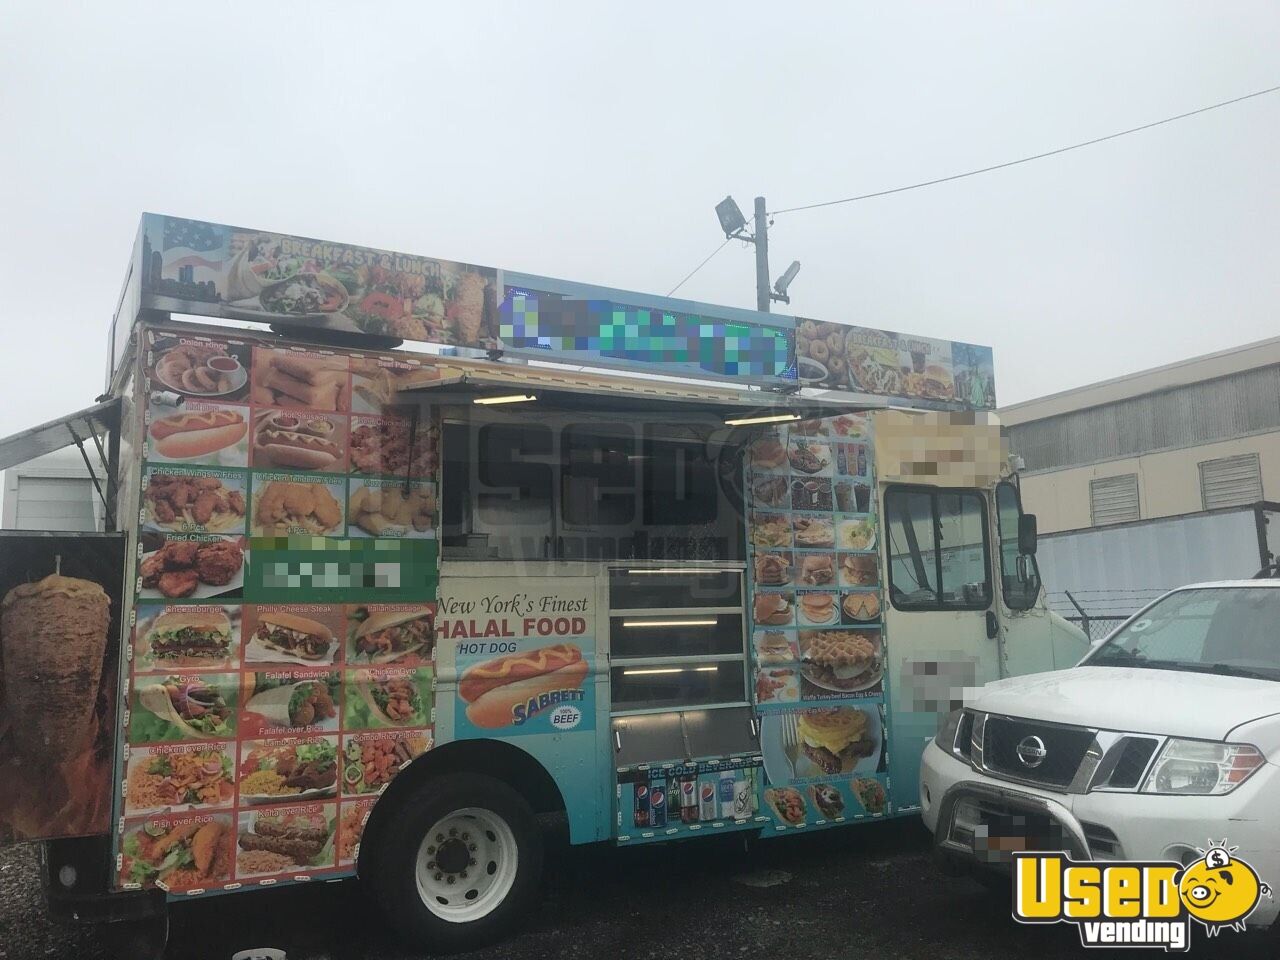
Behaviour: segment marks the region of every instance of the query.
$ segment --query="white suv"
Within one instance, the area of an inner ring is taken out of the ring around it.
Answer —
[[[1200,856],[1195,850],[1226,839],[1264,880],[1280,888],[1280,654],[1280,581],[1260,579],[1196,585],[1173,591],[1139,612],[1071,669],[1000,680],[970,693],[963,709],[953,712],[923,754],[920,792],[924,818],[945,868],[1007,867],[1012,850],[1064,850],[1078,860],[1171,860],[1188,864]],[[1248,921],[1251,927],[1269,926],[1280,909],[1280,901],[1263,898]]]

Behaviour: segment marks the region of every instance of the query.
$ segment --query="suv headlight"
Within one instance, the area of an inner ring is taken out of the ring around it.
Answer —
[[[964,712],[962,708],[950,712],[944,720],[935,738],[935,742],[941,749],[951,755],[955,752],[957,732]]]
[[[1180,795],[1219,795],[1231,792],[1264,764],[1265,758],[1257,748],[1248,744],[1233,744],[1171,738],[1161,751],[1142,789],[1148,793]]]

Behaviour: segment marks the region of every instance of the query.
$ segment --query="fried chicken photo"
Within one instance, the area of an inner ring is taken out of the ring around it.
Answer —
[[[227,529],[246,513],[244,497],[240,491],[227,489],[219,478],[156,473],[151,475],[144,496],[155,522],[167,526],[176,526],[186,522],[205,527],[212,526],[216,529]]]
[[[166,541],[159,549],[144,558],[139,567],[143,588],[156,590],[166,598],[175,599],[191,596],[201,583],[213,586],[224,586],[231,582],[243,567],[244,560],[242,544],[232,540],[212,540],[207,542],[171,539]]]
[[[202,582],[216,586],[223,586],[230,582],[242,568],[244,560],[242,551],[237,544],[227,541],[214,541],[199,545],[194,554],[194,565],[196,574]]]

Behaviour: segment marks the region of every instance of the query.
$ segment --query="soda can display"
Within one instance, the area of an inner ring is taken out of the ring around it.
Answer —
[[[711,821],[719,818],[719,808],[717,800],[717,780],[702,779],[699,783],[699,809],[700,819],[704,821]]]
[[[643,828],[650,826],[650,811],[649,786],[647,782],[639,782],[634,785],[633,819],[634,827]]]
[[[683,823],[697,823],[699,818],[699,809],[697,791],[697,781],[693,778],[680,779],[680,816]]]
[[[667,793],[665,780],[656,780],[651,782],[649,790],[650,825],[655,828],[664,828],[667,823]]]
[[[752,801],[753,793],[750,779],[734,780],[733,814],[735,819],[748,819],[752,814]]]
[[[731,770],[721,771],[718,789],[718,795],[720,807],[720,817],[730,819],[734,818],[734,802],[736,774]]]

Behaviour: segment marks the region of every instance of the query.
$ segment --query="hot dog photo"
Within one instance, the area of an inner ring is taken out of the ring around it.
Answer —
[[[248,463],[248,407],[187,400],[176,406],[152,401],[148,409],[147,443],[149,460],[164,462],[201,464],[230,467],[245,467]]]
[[[268,410],[255,413],[250,463],[253,467],[342,473],[346,468],[347,425],[345,417],[279,410]]]
[[[550,718],[548,731],[580,727],[586,708],[583,686],[589,667],[579,646],[567,643],[556,643],[473,664],[461,672],[458,684],[458,696],[465,706],[465,718],[475,727],[485,729],[523,726],[544,715]]]

